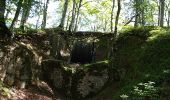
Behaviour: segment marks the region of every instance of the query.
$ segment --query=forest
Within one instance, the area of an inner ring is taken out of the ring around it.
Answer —
[[[170,0],[0,0],[0,100],[170,100],[170,15]]]

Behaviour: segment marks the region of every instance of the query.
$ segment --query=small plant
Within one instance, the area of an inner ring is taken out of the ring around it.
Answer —
[[[149,99],[153,98],[151,99],[158,97],[157,93],[158,91],[158,89],[154,86],[155,84],[155,82],[149,81],[146,83],[140,83],[135,86],[134,87],[132,91],[132,94],[133,96],[139,98],[137,97],[142,98],[151,98]]]
[[[128,100],[127,99],[129,96],[125,94],[123,94],[119,96],[124,100]]]
[[[9,97],[10,95],[10,93],[8,92],[10,92],[8,88],[4,86],[3,82],[1,80],[0,83],[0,91],[1,95],[3,95]]]
[[[159,96],[158,95],[158,90],[159,92],[158,87],[155,87],[155,82],[149,81],[145,83],[141,83],[143,82],[136,84],[138,85],[133,86],[133,88],[129,89],[132,91],[130,92],[127,91],[126,94],[119,95],[121,96],[119,97],[123,100],[146,100],[144,99],[148,100],[146,99],[153,100],[157,100]]]

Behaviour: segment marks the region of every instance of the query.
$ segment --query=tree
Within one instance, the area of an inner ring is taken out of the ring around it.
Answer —
[[[115,54],[117,46],[116,48],[116,44],[117,32],[117,26],[119,21],[119,17],[121,9],[121,0],[118,0],[117,2],[118,8],[115,21],[115,25],[114,32],[111,42],[111,46],[110,50],[111,48],[110,52],[109,59],[114,59],[115,55],[112,54]]]
[[[167,25],[169,28],[170,24],[170,10],[169,5],[170,7],[170,0],[166,6],[167,10],[167,15],[168,13],[167,18],[168,16],[167,21]]]
[[[144,8],[145,4],[144,6],[144,0],[134,0],[134,4],[135,12],[136,13],[134,26],[138,26],[138,24],[142,25],[143,27],[145,23],[144,20],[145,20],[144,15]]]
[[[61,21],[59,27],[63,28],[64,26],[65,21],[66,17],[66,15],[68,7],[68,2],[70,1],[66,0],[65,0],[64,7],[64,11],[63,9]]]
[[[111,32],[113,32],[113,15],[115,3],[115,0],[112,0],[112,4],[111,17]]]
[[[77,30],[79,18],[80,9],[82,5],[81,4],[83,0],[80,0],[79,2],[79,6],[78,6],[77,10],[76,14],[77,12],[76,17],[75,25],[74,32],[78,31]]]
[[[12,30],[15,24],[15,23],[18,19],[22,5],[23,0],[19,0],[17,4],[17,9],[15,13],[15,15],[12,21],[10,28]]]
[[[49,1],[50,0],[46,0],[46,4],[45,2],[44,5],[43,16],[42,25],[42,29],[45,29],[46,25],[47,16],[47,12]]]
[[[24,0],[23,4],[23,8],[21,20],[20,27],[22,31],[24,31],[25,23],[27,22],[31,8],[33,0]]]
[[[75,20],[76,7],[76,0],[73,0],[73,5],[72,12],[72,16],[71,21],[69,26],[69,30],[70,32],[73,31]]]
[[[6,4],[6,0],[0,0],[0,33],[1,37],[11,37],[12,35],[12,34],[7,27],[5,23],[5,20],[4,16]]]
[[[117,2],[118,4],[118,8],[116,16],[115,24],[114,35],[114,40],[116,38],[117,34],[117,27],[119,19],[120,12],[121,8],[121,0],[118,0]]]
[[[159,0],[159,26],[162,26],[160,27],[164,26],[164,12],[165,8],[164,10],[165,6],[165,0]]]

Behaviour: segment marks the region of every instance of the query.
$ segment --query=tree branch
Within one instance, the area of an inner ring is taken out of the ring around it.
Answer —
[[[137,16],[139,16],[139,12],[138,14],[135,14],[135,15],[131,17],[131,19],[124,24],[124,26],[128,25],[131,21],[132,22],[133,19]]]

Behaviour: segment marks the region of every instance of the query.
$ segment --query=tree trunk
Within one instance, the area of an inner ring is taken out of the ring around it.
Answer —
[[[111,24],[110,22],[111,26],[111,32],[113,32],[113,15],[115,3],[115,0],[112,1],[113,4],[112,5],[111,18]]]
[[[4,16],[6,4],[6,0],[0,0],[0,37],[3,37],[1,38],[6,37],[11,37],[12,35],[12,34],[7,27],[5,23],[5,19]]]
[[[114,60],[116,49],[117,48],[116,45],[117,29],[117,25],[118,25],[119,18],[121,7],[121,0],[118,0],[117,2],[118,8],[116,17],[115,21],[115,25],[114,32],[113,36],[109,44],[109,42],[108,41],[108,46],[110,44],[110,51],[108,55],[108,59],[110,59],[112,61]],[[110,66],[112,66],[112,63],[111,64]]]
[[[69,30],[69,22],[71,18],[70,16],[67,16],[66,26],[65,30]],[[67,14],[70,15],[71,11]]]
[[[141,10],[141,25],[144,26],[145,24],[145,16],[144,7],[142,7]],[[142,0],[141,3],[144,3],[144,1]]]
[[[19,0],[18,4],[17,5],[17,10],[16,10],[14,18],[13,17],[12,23],[10,27],[11,31],[12,30],[15,24],[15,22],[17,22],[20,12],[22,5],[23,0]]]
[[[75,16],[76,6],[76,0],[73,0],[73,6],[72,13],[72,17],[69,27],[69,31],[72,32],[73,30],[75,20]]]
[[[167,25],[169,28],[170,24],[170,9],[168,9],[168,18]]]
[[[163,27],[164,25],[163,26],[164,22],[164,10],[165,4],[165,0],[161,0],[159,1],[160,3],[160,26]]]
[[[36,23],[36,29],[38,29],[39,19],[40,21],[40,15],[39,15],[37,20]]]
[[[117,27],[119,19],[120,12],[121,8],[121,2],[120,4],[121,0],[116,1],[118,2],[118,8],[116,18],[115,23],[114,36],[114,40],[116,38],[117,34]]]
[[[44,5],[43,16],[42,25],[42,29],[45,29],[46,25],[47,16],[47,12],[49,1],[50,0],[47,0],[45,4],[44,2]]]
[[[145,24],[145,7],[143,6],[145,2],[143,1],[145,0],[134,0],[134,1],[135,15],[138,15],[136,16],[135,17],[135,21],[134,25],[136,28],[139,24],[140,25],[144,26]]]
[[[110,44],[111,44],[110,52],[109,57],[109,59],[114,60],[116,49],[117,48],[116,45],[117,31],[117,27],[119,19],[120,12],[121,8],[121,0],[118,0],[117,2],[118,8],[116,17],[115,21],[115,25],[114,34]],[[112,66],[112,65],[111,64],[111,66]]]
[[[78,6],[76,19],[74,31],[75,33],[77,30],[79,18],[80,9],[82,5],[81,6],[82,0],[79,1],[79,6]]]
[[[65,0],[64,7],[64,9],[62,15],[61,21],[59,27],[63,28],[64,26],[65,21],[66,17],[66,15],[68,7],[68,2],[70,1],[66,0]]]
[[[103,32],[106,32],[107,28],[107,19],[105,17],[104,21],[104,25]]]
[[[139,14],[138,6],[138,1],[136,0],[134,0],[135,4],[135,11],[136,15],[137,15],[138,12]],[[138,25],[138,16],[140,15],[137,16],[135,16],[135,21],[134,26],[137,27]]]
[[[157,2],[158,6],[158,26],[160,26],[160,11],[161,13],[160,9],[160,6]]]
[[[0,20],[1,24],[5,24],[4,14],[5,12],[5,4],[6,0],[1,0],[0,3]]]
[[[21,20],[20,27],[22,31],[24,31],[24,27],[26,22],[27,22],[27,18],[28,19],[31,8],[32,4],[32,0],[25,0],[23,4],[23,10]]]

